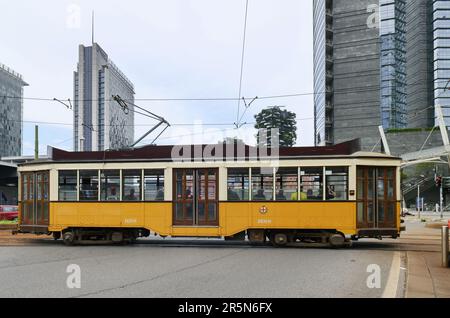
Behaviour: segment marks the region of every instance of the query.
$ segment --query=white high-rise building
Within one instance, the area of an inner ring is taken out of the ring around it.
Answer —
[[[134,96],[134,87],[131,82],[108,57],[105,52],[96,42],[91,47],[79,46],[79,59],[77,70],[74,75],[74,151],[99,151],[125,148],[134,142],[134,114],[133,110]],[[123,100],[130,102],[128,111],[124,111],[113,99],[112,95],[119,95]]]

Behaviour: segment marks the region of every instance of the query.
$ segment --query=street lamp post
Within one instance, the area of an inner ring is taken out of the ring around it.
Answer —
[[[419,219],[421,218],[421,213],[420,200],[421,202],[420,197],[420,183],[418,186],[417,202],[417,206]]]

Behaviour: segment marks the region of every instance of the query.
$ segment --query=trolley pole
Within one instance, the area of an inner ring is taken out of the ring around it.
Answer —
[[[447,226],[443,226],[442,231],[442,266],[446,268],[449,267],[449,227]]]

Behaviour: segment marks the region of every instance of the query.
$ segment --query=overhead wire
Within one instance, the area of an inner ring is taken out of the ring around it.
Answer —
[[[161,102],[203,101],[237,101],[242,100],[242,97],[212,97],[210,98],[147,98],[123,99],[124,101],[129,102],[138,101]],[[272,95],[258,95],[258,100],[277,99],[321,95],[330,93],[325,91],[315,91],[313,92],[301,92],[288,94]],[[331,94],[337,95],[353,93],[361,93],[373,91],[379,91],[380,87],[375,87],[373,88],[354,88],[342,90],[334,90]],[[6,98],[26,100],[37,101],[46,101],[55,102],[55,98],[31,97],[0,95],[0,98]],[[98,99],[80,99],[77,101],[90,102],[96,102],[101,101]],[[115,100],[112,98],[108,98],[100,100],[111,102]],[[415,84],[411,84],[408,86],[423,85],[422,83],[416,83]],[[68,102],[70,99],[60,99],[58,100]],[[449,81],[443,80],[438,82],[446,83]]]
[[[244,23],[243,40],[241,58],[240,79],[239,83],[238,104],[237,117],[236,126],[239,126],[240,120],[240,108],[242,92],[243,73],[244,69],[245,54],[246,40],[247,24],[248,14],[248,6],[249,0],[246,0],[245,15]]]

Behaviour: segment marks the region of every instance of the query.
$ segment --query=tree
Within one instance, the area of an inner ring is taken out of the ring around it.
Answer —
[[[296,132],[297,128],[296,123],[296,113],[285,110],[281,110],[280,106],[275,106],[262,110],[259,114],[255,115],[256,123],[255,128],[259,130],[257,137],[258,144],[271,147],[271,129],[278,129],[278,134],[279,142],[280,147],[292,147],[296,144],[297,136]],[[261,135],[261,129],[265,129],[267,132],[267,137]]]

